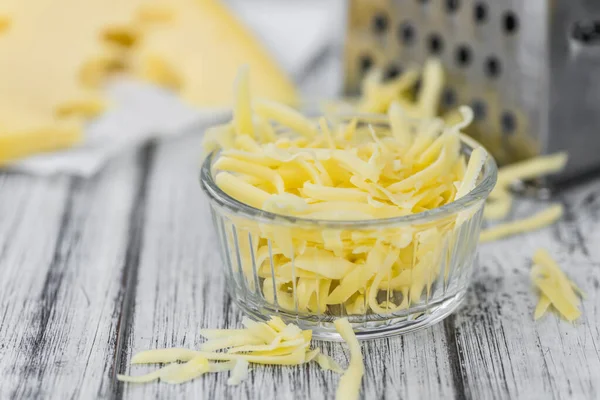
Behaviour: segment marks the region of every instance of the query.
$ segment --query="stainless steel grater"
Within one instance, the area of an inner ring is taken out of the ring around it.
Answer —
[[[600,167],[600,0],[350,0],[345,58],[345,88],[347,93],[356,93],[366,71],[377,64],[391,77],[410,64],[421,64],[430,56],[439,57],[445,66],[448,80],[442,99],[442,107],[448,109],[460,104],[472,105],[477,117],[469,133],[487,147],[501,164],[507,163],[536,155],[565,150],[569,152],[570,158],[567,169],[558,179],[563,180]]]

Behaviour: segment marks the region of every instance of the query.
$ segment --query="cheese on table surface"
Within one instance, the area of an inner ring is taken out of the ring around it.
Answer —
[[[334,323],[336,329],[350,348],[350,362],[348,367],[340,379],[336,393],[336,400],[347,400],[358,399],[360,394],[360,387],[362,382],[362,378],[364,374],[364,365],[360,345],[354,333],[351,325],[346,318],[336,319]]]
[[[171,86],[172,81],[178,82],[178,91],[184,99],[195,105],[213,107],[225,107],[233,104],[233,94],[230,86],[241,66],[247,65],[253,76],[249,89],[253,96],[262,97],[288,103],[294,103],[298,100],[295,88],[291,81],[249,30],[219,0],[173,0],[168,3],[174,13],[173,22],[165,24],[145,34],[143,40],[132,54],[132,64],[134,72],[161,85]],[[160,66],[161,70],[169,72],[155,71]]]
[[[444,206],[466,195],[476,187],[487,158],[484,148],[475,148],[468,160],[461,152],[460,130],[472,122],[473,114],[466,106],[459,109],[461,119],[451,126],[436,118],[415,119],[407,114],[400,104],[392,103],[388,117],[389,127],[378,123],[369,124],[358,120],[342,121],[335,117],[311,119],[289,106],[270,100],[254,100],[248,89],[248,70],[242,67],[235,85],[236,102],[232,122],[211,129],[206,139],[206,151],[216,151],[212,167],[217,185],[227,194],[240,202],[257,209],[283,215],[316,220],[373,220],[406,216]],[[286,310],[310,313],[327,313],[335,307],[343,306],[350,314],[389,313],[424,300],[438,275],[444,244],[455,232],[454,225],[459,225],[474,214],[470,211],[431,223],[439,226],[391,228],[384,236],[381,231],[366,232],[337,229],[309,229],[248,221],[232,216],[237,236],[226,234],[231,260],[238,260],[250,286],[255,286],[254,268],[267,300]],[[433,61],[424,77],[431,92],[422,104],[433,104],[441,79],[439,66]],[[403,77],[385,84],[404,88]],[[377,81],[365,85],[376,91]],[[409,251],[417,254],[405,262]],[[253,245],[249,246],[245,237],[250,237]],[[384,292],[386,300],[377,299]],[[479,209],[481,202],[472,209]]]
[[[568,160],[568,157],[566,153],[557,153],[549,155],[535,157],[531,159],[512,164],[501,168],[498,173],[498,187],[502,187],[516,180],[526,180],[558,172],[564,169]]]
[[[562,171],[566,166],[568,158],[567,153],[557,153],[555,154],[540,156],[500,168],[498,172],[498,181],[496,186],[490,195],[484,214],[484,218],[491,220],[501,219],[506,217],[510,211],[512,204],[512,195],[509,188],[510,184],[517,180],[525,180],[537,178]]]
[[[519,233],[524,233],[540,229],[552,224],[562,217],[563,213],[563,208],[561,204],[556,204],[529,217],[514,221],[498,224],[492,227],[483,230],[480,235],[480,242],[486,242],[496,240]]]
[[[341,373],[341,367],[331,358],[323,354],[317,349],[309,349],[313,333],[309,330],[301,330],[298,326],[286,323],[278,317],[273,317],[267,322],[257,322],[243,318],[244,329],[206,329],[199,332],[209,339],[203,343],[200,350],[177,348],[149,350],[138,353],[132,357],[131,364],[168,364],[163,367],[147,374],[138,376],[118,375],[119,381],[135,383],[146,383],[159,379],[167,383],[177,384],[186,382],[197,378],[204,374],[231,371],[227,385],[238,385],[248,378],[249,363],[267,365],[300,365],[314,360],[324,370]]]
[[[538,249],[533,256],[533,266],[531,272],[531,278],[534,284],[540,292],[540,298],[535,310],[534,318],[537,319],[544,315],[544,314],[551,305],[562,317],[571,322],[577,319],[581,316],[580,305],[580,300],[576,292],[581,292],[579,288],[572,282],[568,278],[556,262],[545,249]]]

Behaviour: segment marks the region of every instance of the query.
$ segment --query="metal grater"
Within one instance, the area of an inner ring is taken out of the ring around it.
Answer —
[[[442,97],[442,108],[450,109],[460,104],[472,105],[477,118],[468,133],[485,145],[495,156],[500,165],[542,154],[565,150],[569,152],[570,160],[566,170],[558,179],[562,180],[576,176],[600,166],[600,0],[350,0],[345,58],[345,89],[348,94],[356,93],[366,71],[374,66],[381,66],[391,77],[409,64],[421,64],[430,56],[440,57],[446,69],[448,82]]]

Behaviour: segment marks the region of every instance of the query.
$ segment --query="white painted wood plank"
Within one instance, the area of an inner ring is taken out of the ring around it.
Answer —
[[[200,138],[195,136],[164,144],[158,149],[149,185],[145,231],[135,294],[135,302],[125,361],[127,366],[132,355],[140,350],[178,346],[196,348],[202,342],[198,332],[201,328],[240,327],[241,314],[231,303],[226,294],[217,247],[207,202],[201,191],[198,181]],[[401,337],[363,343],[367,366],[364,389],[367,398],[452,398],[455,391],[450,356],[446,347],[444,325],[438,325],[433,329]],[[187,384],[174,386],[158,382],[146,385],[122,385],[123,397],[135,399],[169,398],[244,399],[252,398],[273,399],[328,399],[334,396],[339,377],[330,372],[323,372],[315,365],[297,367],[256,367],[248,381],[237,387],[226,386],[227,374],[210,374]],[[344,366],[347,362],[347,351],[339,344],[323,343],[321,348]],[[157,367],[126,366],[121,372],[140,375]]]
[[[44,289],[45,273],[52,261],[61,226],[69,191],[69,181],[65,179],[44,180],[15,174],[3,174],[0,179],[0,309],[2,313],[0,317],[0,373],[4,378],[0,390],[0,398],[10,398],[28,368],[26,358],[35,343],[35,339],[26,340],[37,333],[35,326],[28,327],[28,323],[36,316],[41,322],[42,316],[38,316],[38,310],[43,309],[43,304],[39,304],[37,296]]]
[[[67,179],[46,180],[16,176],[4,176],[0,191],[0,214],[7,223],[0,224],[0,242],[2,246],[0,265],[4,278],[0,286],[3,313],[0,325],[0,373],[3,377],[0,387],[0,398],[89,398],[108,397],[115,385],[109,372],[114,363],[118,322],[123,294],[122,282],[133,205],[142,174],[138,160],[131,155],[123,157],[97,178],[90,181],[75,180],[70,186]]]
[[[473,398],[581,399],[585,398],[594,399],[600,397],[600,384],[597,378],[600,371],[600,335],[598,318],[600,270],[600,254],[598,250],[600,226],[599,214],[600,182],[596,182],[572,189],[560,197],[568,211],[565,220],[542,231],[514,237],[484,245],[480,251],[481,267],[466,303],[456,315],[454,320],[461,361],[461,372],[465,382],[466,393]],[[538,299],[529,277],[532,255],[539,246],[548,249],[565,271],[589,295],[583,302],[583,317],[573,324],[561,320],[553,313],[538,321],[533,321],[533,312]],[[523,217],[541,208],[540,204],[521,201],[515,213]]]

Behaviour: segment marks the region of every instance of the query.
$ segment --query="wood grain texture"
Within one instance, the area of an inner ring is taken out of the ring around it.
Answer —
[[[7,174],[0,177],[0,269],[2,273],[0,296],[2,315],[0,326],[0,371],[3,377],[0,387],[0,398],[89,398],[106,397],[115,390],[110,372],[114,365],[118,324],[123,296],[122,275],[127,266],[125,256],[129,240],[130,218],[143,174],[143,159],[126,155],[94,180],[43,179]]]

